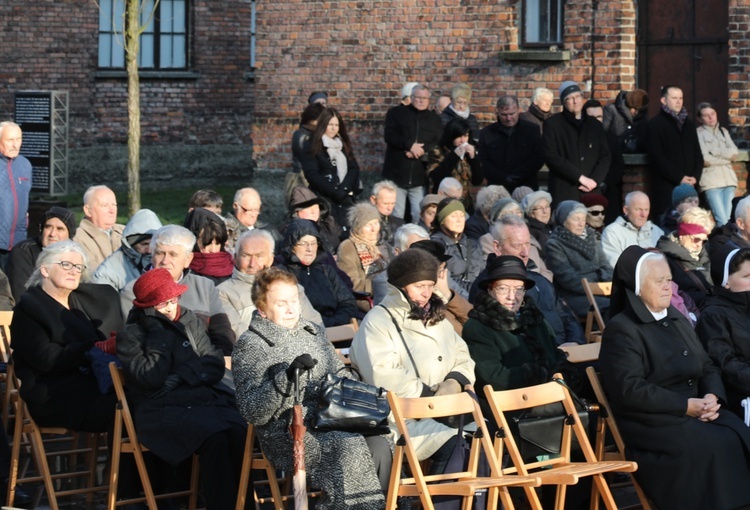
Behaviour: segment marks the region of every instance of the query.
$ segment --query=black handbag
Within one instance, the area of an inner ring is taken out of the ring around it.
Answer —
[[[560,454],[563,426],[572,425],[572,417],[567,415],[561,403],[556,403],[525,410],[513,417],[509,424],[522,457],[528,459],[544,455],[556,456]],[[579,417],[584,429],[589,430],[589,405],[575,396],[571,390],[571,392]],[[580,447],[574,435],[571,446],[571,453],[580,452]],[[560,384],[565,384],[563,380],[554,380]]]
[[[320,388],[318,412],[313,425],[316,430],[327,431],[342,431],[367,435],[377,435],[390,433],[388,418],[390,411],[385,390],[363,382],[328,373],[321,383]]]

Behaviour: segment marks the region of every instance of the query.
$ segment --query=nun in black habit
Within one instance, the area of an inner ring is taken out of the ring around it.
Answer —
[[[600,357],[602,380],[626,446],[626,458],[638,462],[638,471],[634,475],[648,496],[660,510],[678,509],[682,510],[733,509],[750,505],[750,430],[732,413],[722,407],[727,400],[719,369],[714,366],[686,318],[669,304],[671,293],[671,273],[663,255],[647,251],[638,246],[630,246],[619,258],[614,274],[610,313],[612,318],[605,327]]]

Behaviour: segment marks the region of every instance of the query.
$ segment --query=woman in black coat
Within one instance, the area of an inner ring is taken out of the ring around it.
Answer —
[[[114,393],[102,394],[91,366],[90,355],[98,349],[114,351],[114,337],[110,338],[112,333],[122,328],[122,319],[117,306],[119,295],[110,285],[80,284],[87,261],[83,248],[76,242],[68,240],[52,244],[43,250],[36,262],[36,268],[29,280],[28,287],[15,309],[11,326],[13,357],[17,376],[21,381],[20,395],[27,404],[30,414],[40,426],[63,427],[76,431],[107,432],[113,425],[116,399]]]
[[[221,383],[225,369],[223,353],[212,345],[202,321],[191,311],[178,306],[179,296],[187,290],[187,286],[176,284],[165,268],[145,272],[132,287],[136,298],[124,330],[117,337],[117,351],[123,363],[139,439],[154,455],[175,467],[194,453],[199,455],[201,480],[207,509],[222,510],[235,507],[247,424],[235,406],[233,389]]]
[[[616,266],[610,310],[613,315],[604,332],[600,357],[602,381],[627,448],[626,457],[638,463],[638,471],[634,475],[648,496],[660,510],[734,509],[750,504],[750,430],[732,413],[724,409],[726,396],[719,369],[713,365],[687,319],[671,305],[671,274],[662,254],[648,252],[639,246],[631,246],[622,253]]]
[[[329,262],[330,255],[323,250],[320,234],[315,224],[309,220],[296,219],[289,223],[280,250],[280,261],[277,265],[293,273],[303,287],[314,309],[321,314],[325,327],[337,326],[350,323],[352,318],[362,319],[362,314],[358,311],[353,294],[340,277],[335,269]]]
[[[696,332],[714,363],[721,368],[723,380],[727,390],[729,408],[740,416],[744,416],[744,410],[741,405],[741,401],[750,396],[750,277],[750,248],[738,248],[732,242],[717,248],[711,255],[712,268],[714,284],[713,295],[707,298],[706,303],[696,326]]]
[[[337,223],[343,227],[348,225],[347,213],[354,203],[354,198],[361,192],[359,167],[354,155],[343,119],[335,108],[325,108],[318,118],[315,130],[306,145],[302,162],[305,177],[308,181],[310,189],[330,202],[332,206],[331,212]]]

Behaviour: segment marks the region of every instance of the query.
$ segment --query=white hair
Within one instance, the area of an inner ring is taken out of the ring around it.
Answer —
[[[248,240],[258,238],[264,240],[268,245],[272,256],[275,250],[275,241],[272,235],[266,229],[259,229],[255,229],[249,230],[242,233],[237,240],[235,246],[235,263],[236,265],[241,255],[243,243]]]
[[[371,195],[377,197],[379,193],[383,190],[393,191],[391,192],[397,193],[397,186],[393,181],[389,180],[384,180],[378,182],[373,186]]]
[[[647,194],[641,191],[635,190],[637,191],[632,191],[627,194],[624,201],[625,206],[630,207],[633,200],[642,196],[650,200]]]
[[[506,238],[505,231],[505,227],[519,227],[523,226],[528,227],[524,219],[514,214],[506,214],[497,219],[490,227],[490,233],[493,239],[498,242],[499,246],[503,244]]]
[[[86,252],[80,244],[72,240],[64,240],[49,245],[42,250],[37,259],[35,264],[35,268],[25,285],[26,288],[30,288],[41,283],[44,278],[41,273],[41,267],[49,264],[60,259],[63,254],[72,252],[77,253],[81,256],[83,265],[88,266],[88,258]],[[84,269],[81,278],[82,281],[88,280],[88,270]]]
[[[476,206],[485,217],[489,217],[493,206],[499,199],[510,196],[510,195],[505,187],[501,185],[488,185],[488,186],[481,188],[477,194],[476,201]]]
[[[654,252],[647,252],[637,261],[635,272],[635,294],[640,296],[640,289],[644,286],[646,279],[650,274],[651,262],[666,260],[664,255],[662,253]]]
[[[422,227],[413,223],[408,223],[399,227],[394,234],[393,241],[394,251],[398,250],[401,253],[405,251],[408,247],[406,246],[409,236],[416,235],[424,239],[429,239],[429,233]]]
[[[750,210],[750,195],[740,200],[737,204],[735,208],[735,219],[741,219],[745,221],[747,217]]]
[[[438,194],[450,195],[455,194],[459,194],[463,193],[463,187],[461,183],[456,179],[452,177],[445,177],[440,183],[438,189]]]
[[[2,121],[4,122],[0,122],[0,137],[2,137],[2,134],[5,127],[12,126],[21,129],[19,125],[16,123],[12,121]]]
[[[192,253],[196,242],[196,237],[191,231],[184,227],[177,225],[166,225],[156,231],[152,237],[150,245],[151,252],[154,253],[158,245],[173,246],[179,246],[184,248],[186,254]]]
[[[539,87],[534,90],[534,91],[531,98],[532,103],[536,103],[540,96],[547,95],[552,98],[554,98],[554,94],[550,89],[543,87]]]
[[[83,205],[90,205],[93,200],[94,195],[99,191],[103,190],[107,190],[112,191],[108,186],[104,185],[95,185],[89,187],[85,192],[83,196]]]
[[[236,191],[233,199],[233,203],[240,203],[245,194],[255,192],[260,199],[260,193],[259,195],[258,191],[251,187],[247,187],[245,188],[241,188]]]

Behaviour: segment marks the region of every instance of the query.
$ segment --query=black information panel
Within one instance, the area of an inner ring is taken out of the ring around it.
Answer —
[[[52,105],[52,92],[17,92],[15,96],[15,121],[21,128],[23,132],[23,141],[21,149],[21,154],[30,160],[33,168],[32,179],[32,192],[42,192],[47,194],[51,193],[51,151],[52,125],[51,121]]]

